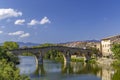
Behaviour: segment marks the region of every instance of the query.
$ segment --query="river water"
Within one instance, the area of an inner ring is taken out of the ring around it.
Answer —
[[[20,60],[20,64],[18,66],[20,70],[20,74],[24,74],[30,76],[31,80],[113,80],[111,79],[114,73],[113,69],[111,67],[107,66],[106,67],[104,66],[97,65],[93,64],[89,64],[77,62],[72,62],[69,64],[61,64],[61,63],[49,60],[44,60],[44,63],[42,65],[36,66],[35,58],[31,56],[19,56]]]

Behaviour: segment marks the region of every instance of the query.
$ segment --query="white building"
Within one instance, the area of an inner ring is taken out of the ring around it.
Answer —
[[[117,36],[112,36],[105,38],[101,40],[102,50],[102,55],[104,56],[108,56],[112,55],[112,51],[111,50],[112,44],[116,43],[120,43],[120,35],[115,35]]]

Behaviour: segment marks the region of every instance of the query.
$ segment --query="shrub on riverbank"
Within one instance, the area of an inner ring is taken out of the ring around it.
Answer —
[[[118,60],[115,61],[114,60],[112,64],[111,64],[115,69],[119,69],[120,65],[120,61]]]
[[[54,60],[58,62],[64,62],[64,58],[63,55],[64,57],[63,53],[60,52],[55,50],[51,50],[45,54],[44,58],[47,59]]]
[[[120,78],[120,61],[118,60],[117,60],[113,62],[112,65],[115,70],[115,72],[112,78],[112,80],[119,80]]]
[[[31,53],[27,52],[26,53],[22,53],[22,56],[35,56]]]
[[[95,64],[96,63],[96,59],[94,58],[91,59],[87,62],[90,63]]]
[[[19,74],[20,71],[19,70],[15,65],[13,62],[7,62],[7,60],[6,59],[2,59],[1,61],[0,59],[0,80],[30,80],[29,77],[25,76],[26,75],[23,76]]]
[[[71,58],[71,61],[74,62],[84,62],[84,58]]]

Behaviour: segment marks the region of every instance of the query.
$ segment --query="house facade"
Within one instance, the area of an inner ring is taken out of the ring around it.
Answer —
[[[102,55],[105,56],[109,56],[113,54],[111,50],[113,44],[116,43],[120,43],[120,35],[114,35],[116,36],[112,36],[105,38],[104,37],[101,41],[102,50],[101,48],[102,52]]]

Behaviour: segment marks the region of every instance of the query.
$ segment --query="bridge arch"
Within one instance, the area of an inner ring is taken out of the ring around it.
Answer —
[[[64,50],[54,49],[45,49],[47,50],[43,50],[39,51],[39,55],[35,56],[37,57],[39,63],[42,64],[43,63],[43,59],[48,52],[51,51],[56,51],[60,52],[63,57],[64,63],[69,62],[70,62],[71,58],[71,55],[69,50],[65,51],[67,50],[62,51]],[[51,53],[51,56],[53,54],[54,55],[54,53]],[[56,56],[52,56],[54,57]]]

